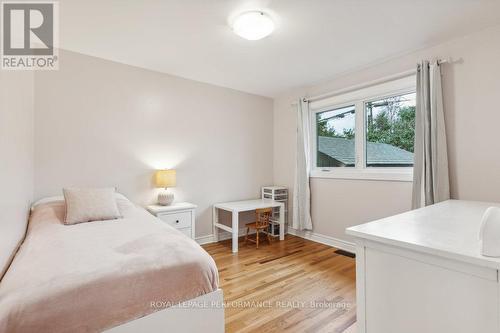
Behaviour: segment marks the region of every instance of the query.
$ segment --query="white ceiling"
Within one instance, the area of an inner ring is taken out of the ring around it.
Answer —
[[[83,53],[200,81],[266,96],[272,96],[291,88],[313,84],[350,70],[393,56],[435,44],[500,23],[500,0],[273,0],[263,1],[221,0],[60,0],[61,21],[60,25],[61,47]],[[247,41],[232,33],[227,23],[230,16],[251,9],[265,10],[275,19],[277,27],[272,35],[260,41]]]

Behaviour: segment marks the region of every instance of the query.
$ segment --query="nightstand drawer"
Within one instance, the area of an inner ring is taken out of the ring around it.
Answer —
[[[196,205],[185,202],[180,203],[174,203],[168,206],[152,205],[148,206],[147,209],[149,212],[158,218],[163,222],[175,228],[190,238],[194,238],[195,228],[195,213]]]
[[[179,229],[184,228],[191,228],[192,213],[190,212],[179,212],[181,213],[165,214],[159,214],[157,217],[161,219],[163,221],[174,227]]]
[[[181,229],[177,229],[181,232],[190,238],[192,237],[192,229],[190,228],[183,228]]]

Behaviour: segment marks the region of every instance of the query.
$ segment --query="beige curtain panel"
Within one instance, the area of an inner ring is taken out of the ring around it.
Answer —
[[[295,178],[293,196],[293,214],[292,227],[297,230],[312,230],[312,223],[310,209],[310,189],[309,176],[311,169],[310,146],[310,133],[311,125],[309,107],[309,102],[302,99],[297,104],[297,140],[296,153],[297,157],[296,161]]]
[[[447,149],[441,80],[441,69],[438,62],[432,63],[423,60],[417,67],[417,81],[415,133],[414,170],[412,207],[415,209],[430,205],[450,198]]]

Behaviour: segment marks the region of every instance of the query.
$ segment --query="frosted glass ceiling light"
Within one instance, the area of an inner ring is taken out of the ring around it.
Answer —
[[[233,31],[239,36],[248,40],[258,40],[263,38],[269,35],[273,32],[274,28],[274,23],[269,16],[262,12],[258,11],[252,11],[243,13],[236,17],[232,25]]]

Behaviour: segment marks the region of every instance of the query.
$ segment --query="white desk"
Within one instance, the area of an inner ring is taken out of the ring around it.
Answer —
[[[250,200],[220,203],[213,205],[213,230],[215,241],[218,241],[218,228],[232,233],[232,252],[234,253],[238,252],[238,242],[239,220],[239,212],[253,211],[257,209],[279,207],[280,209],[279,218],[280,232],[279,239],[284,241],[284,204],[276,201],[263,199],[258,199],[254,200]],[[219,223],[218,210],[224,210],[232,213],[232,223],[231,227]]]

